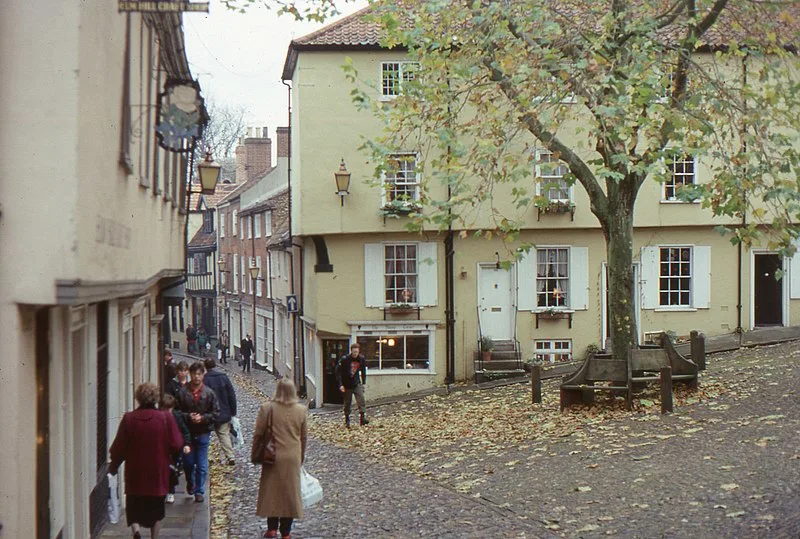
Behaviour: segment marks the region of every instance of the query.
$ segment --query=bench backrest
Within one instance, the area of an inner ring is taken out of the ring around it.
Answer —
[[[594,357],[589,362],[586,377],[586,381],[602,381],[627,382],[627,361],[616,359],[601,359]]]
[[[631,358],[631,371],[658,371],[663,367],[670,366],[669,357],[666,350],[659,348],[650,348],[646,349],[634,349],[630,350]]]

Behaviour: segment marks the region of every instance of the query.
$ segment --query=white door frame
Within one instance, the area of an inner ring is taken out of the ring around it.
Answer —
[[[750,266],[749,293],[750,297],[749,314],[749,330],[755,329],[755,255],[780,255],[775,251],[767,249],[750,249]],[[790,258],[782,257],[782,266],[783,276],[781,280],[781,295],[782,293],[781,306],[782,311],[781,315],[782,325],[786,328],[789,324],[789,304],[790,292],[789,288],[790,282]]]
[[[482,269],[489,269],[507,271],[509,276],[509,293],[508,326],[510,329],[507,339],[514,340],[516,333],[515,323],[516,303],[516,269],[514,265],[507,269],[498,268],[496,263],[477,263],[477,289],[478,325],[483,333],[483,328],[481,325],[480,299],[482,296],[481,281],[482,283]],[[494,339],[503,340],[492,335],[488,335]]]
[[[606,348],[606,335],[609,329],[609,324],[607,316],[608,279],[607,274],[607,261],[601,262],[601,272],[600,276],[601,280],[601,321],[600,344],[600,348]],[[642,291],[641,278],[641,262],[633,262],[634,274],[634,301],[635,323],[635,331],[638,336],[639,342],[642,342],[644,337],[641,331],[641,307],[642,303],[641,298]]]

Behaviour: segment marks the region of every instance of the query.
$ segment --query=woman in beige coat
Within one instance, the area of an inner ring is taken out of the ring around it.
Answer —
[[[262,466],[256,513],[258,517],[268,517],[268,529],[263,536],[268,538],[277,537],[279,527],[282,539],[289,539],[293,519],[303,517],[303,511],[300,487],[300,469],[305,457],[307,430],[307,408],[298,403],[296,388],[291,380],[282,379],[278,381],[274,399],[262,405],[259,411],[254,432],[254,448],[256,444],[256,437],[263,435],[266,430],[269,413],[272,409],[272,432],[275,443],[275,463],[271,466]]]

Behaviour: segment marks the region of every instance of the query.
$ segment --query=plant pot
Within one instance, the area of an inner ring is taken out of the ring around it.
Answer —
[[[482,356],[482,359],[484,362],[489,361],[492,359],[492,352],[490,351],[483,351],[481,352]]]

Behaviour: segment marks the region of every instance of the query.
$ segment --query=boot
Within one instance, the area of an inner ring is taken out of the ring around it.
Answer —
[[[361,413],[360,416],[360,425],[363,426],[367,425],[369,424],[369,420],[367,420],[364,413]]]
[[[350,416],[348,415],[345,416],[345,420],[346,428],[348,428],[349,429],[351,425],[350,422]]]

